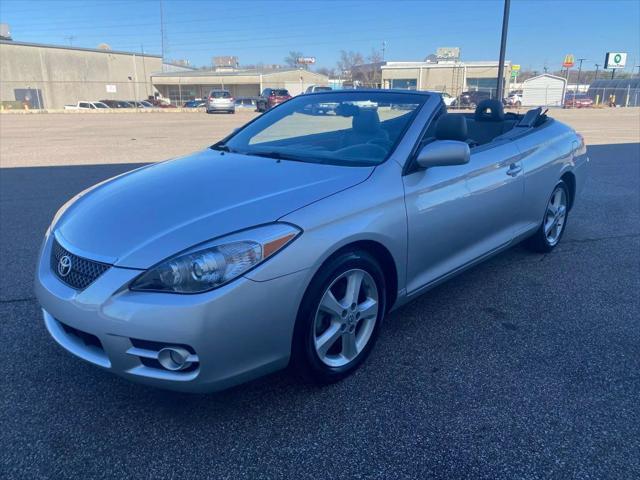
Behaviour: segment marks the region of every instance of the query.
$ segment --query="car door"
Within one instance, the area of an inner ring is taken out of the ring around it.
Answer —
[[[494,145],[490,144],[472,149],[470,163],[463,165],[437,167],[416,171],[404,176],[405,199],[408,224],[407,293],[418,290],[508,244],[514,237],[523,198],[522,167],[518,149],[513,143],[505,141]]]

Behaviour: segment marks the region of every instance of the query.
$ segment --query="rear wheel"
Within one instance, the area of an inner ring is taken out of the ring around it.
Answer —
[[[569,192],[566,183],[560,180],[554,189],[548,201],[544,216],[540,227],[536,233],[526,241],[526,245],[531,249],[538,252],[546,253],[552,251],[560,241],[564,232],[567,221],[569,201]]]
[[[340,380],[355,371],[369,354],[376,340],[386,307],[386,286],[382,270],[376,260],[365,251],[353,251],[341,254],[322,267],[310,284],[302,302],[297,320],[292,351],[294,366],[304,377],[317,383],[330,383]]]

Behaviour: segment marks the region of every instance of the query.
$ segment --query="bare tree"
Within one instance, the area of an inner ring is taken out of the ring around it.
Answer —
[[[299,51],[290,51],[288,55],[284,60],[287,65],[293,67],[294,67],[298,65],[298,58],[302,57],[303,53]]]
[[[334,68],[320,67],[316,69],[316,72],[325,75],[329,77],[334,77],[336,76],[336,72]]]
[[[367,58],[368,63],[379,63],[383,61],[382,53],[378,50],[374,49],[373,48],[370,54]]]
[[[340,54],[340,58],[337,63],[337,67],[341,74],[349,76],[351,75],[351,70],[356,66],[364,64],[364,58],[362,54],[358,52],[341,50]]]

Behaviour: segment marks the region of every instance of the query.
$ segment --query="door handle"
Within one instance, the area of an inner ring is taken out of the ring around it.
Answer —
[[[509,169],[506,171],[507,175],[514,177],[518,175],[522,170],[522,167],[519,165],[515,164],[511,164]]]

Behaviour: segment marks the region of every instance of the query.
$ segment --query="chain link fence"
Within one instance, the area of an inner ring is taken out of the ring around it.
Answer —
[[[148,82],[136,82],[132,80],[118,81],[21,81],[1,80],[0,85],[0,107],[4,110],[36,110],[40,109],[55,110],[64,109],[65,105],[76,105],[80,102],[119,101],[137,101],[153,99],[155,90],[152,84]]]
[[[62,110],[67,105],[76,105],[80,102],[93,102],[104,101],[114,109],[117,101],[132,102],[133,107],[143,107],[138,102],[145,100],[159,107],[174,106],[181,107],[187,102],[206,98],[212,89],[227,89],[234,98],[257,98],[263,88],[287,89],[293,96],[303,93],[310,84],[301,81],[285,82],[271,82],[267,84],[232,84],[196,85],[190,84],[155,85],[148,82],[118,81],[10,81],[3,80],[0,84],[0,109],[5,110]],[[624,83],[619,82],[611,86],[591,85],[586,92],[571,91],[559,86],[547,86],[543,88],[526,87],[522,90],[512,90],[505,94],[504,104],[508,106],[527,107],[535,106],[577,108],[596,107],[640,107],[640,81],[636,78]],[[481,88],[467,90],[455,98],[447,95],[447,101],[453,100],[453,106],[473,108],[483,99],[496,99],[496,88]],[[342,89],[363,88],[380,88],[380,83],[359,82],[344,83]]]

